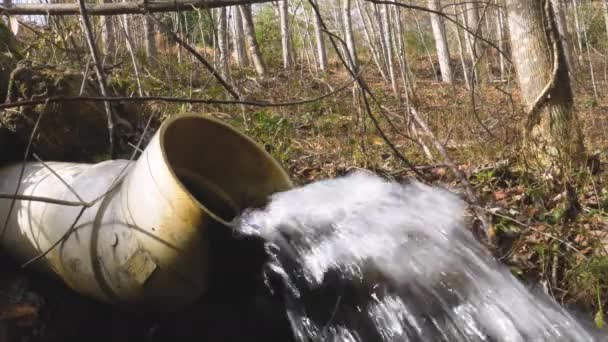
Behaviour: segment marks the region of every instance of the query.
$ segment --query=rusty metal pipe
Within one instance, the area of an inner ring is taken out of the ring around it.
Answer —
[[[53,162],[46,163],[61,179],[40,163],[27,163],[19,195],[46,197],[71,201],[79,201],[73,190],[87,203],[101,196],[99,201],[85,210],[73,229],[68,231],[82,208],[35,201],[17,200],[11,215],[6,233],[0,247],[22,264],[46,251],[66,234],[66,239],[34,264],[37,268],[54,273],[72,288],[82,294],[124,307],[160,311],[172,311],[191,303],[203,294],[207,286],[208,252],[207,227],[215,222],[226,224],[243,209],[264,205],[270,194],[291,188],[291,183],[285,172],[269,154],[249,138],[217,120],[202,116],[184,115],[166,120],[136,162],[116,160],[94,164],[80,164]],[[21,164],[0,168],[0,193],[13,193],[16,187]],[[0,199],[0,223],[5,221],[11,200]],[[117,178],[120,184],[106,194]]]

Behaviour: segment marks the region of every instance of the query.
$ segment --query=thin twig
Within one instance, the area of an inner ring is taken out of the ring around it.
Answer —
[[[87,206],[82,206],[82,207],[72,224],[62,237],[58,240],[46,250],[35,257],[22,264],[21,267],[24,268],[37,261],[44,257],[60,244],[68,238],[73,231],[84,212],[87,208]]]
[[[75,190],[72,186],[67,183],[60,175],[45,162],[35,153],[33,153],[34,158],[39,162],[47,169],[66,186],[75,196],[83,205],[87,203],[82,199],[82,198]]]
[[[94,205],[110,193],[115,190],[118,185],[120,185],[125,171],[127,170],[131,163],[126,163],[107,190],[103,193],[91,201],[86,203],[82,206],[81,210],[71,226],[61,238],[40,254],[24,263],[22,266],[24,268],[42,258],[50,252],[69,237],[74,230],[80,218],[86,209]],[[147,123],[129,160],[131,162],[140,150],[141,145],[153,118],[153,114],[149,114]]]
[[[346,58],[341,53],[336,41],[340,41],[346,46],[345,42],[335,35],[330,32],[321,16],[320,10],[314,1],[309,0],[309,3],[320,21],[320,25],[325,33],[329,36],[332,47],[343,65],[362,91],[361,93],[364,106],[367,115],[382,138],[394,155],[400,160],[409,168],[422,180],[427,181],[426,176],[421,172],[415,168],[414,164],[401,153],[385,134],[380,125],[377,119],[373,114],[371,108],[368,98],[368,95],[375,99],[373,93],[364,80],[351,66],[356,65],[352,59],[357,57],[345,52]]]
[[[159,28],[164,32],[170,35],[174,41],[193,55],[216,79],[232,97],[236,100],[242,99],[239,93],[229,81],[222,76],[221,73],[216,70],[211,63],[206,60],[200,53],[189,44],[178,36],[178,34],[174,32],[165,24],[155,17],[149,14],[148,13],[147,17],[153,19],[156,23]]]
[[[247,105],[257,107],[283,107],[301,105],[319,101],[332,96],[348,88],[355,80],[351,79],[333,91],[312,98],[280,102],[276,102],[252,100],[231,100],[195,98],[190,98],[166,96],[134,96],[132,97],[126,96],[56,96],[31,99],[30,100],[16,101],[0,104],[0,109],[14,108],[24,106],[34,105],[46,103],[69,102],[78,102],[82,101],[101,102],[105,101],[110,102],[141,102],[158,101],[178,103],[195,103],[225,105]]]
[[[18,196],[23,178],[25,172],[26,164],[34,138],[37,132],[41,120],[44,115],[44,110],[39,115],[37,119],[30,135],[28,143],[25,150],[23,159],[21,165],[20,171],[16,188],[6,217],[2,230],[0,234],[0,241],[2,241],[5,233],[8,227],[8,224],[16,202],[16,197]]]
[[[84,204],[81,202],[62,200],[53,198],[37,196],[33,196],[16,194],[10,194],[0,193],[0,199],[8,199],[24,201],[39,202],[62,205],[65,206],[80,206]]]

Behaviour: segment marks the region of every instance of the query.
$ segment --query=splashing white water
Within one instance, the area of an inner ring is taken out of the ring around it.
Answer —
[[[376,176],[360,172],[338,179],[323,181],[275,195],[266,209],[245,212],[239,220],[240,231],[246,234],[258,235],[268,241],[267,249],[271,257],[267,270],[268,284],[276,290],[278,284],[271,279],[278,278],[286,298],[289,318],[297,339],[303,341],[593,341],[593,337],[561,307],[548,298],[532,294],[513,277],[506,268],[498,264],[466,230],[463,217],[465,204],[450,192],[416,183],[405,185],[386,181]]]

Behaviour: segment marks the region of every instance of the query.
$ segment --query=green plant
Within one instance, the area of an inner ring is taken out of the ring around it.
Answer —
[[[272,65],[280,62],[282,57],[282,51],[280,27],[279,21],[273,9],[272,5],[262,5],[256,12],[254,18],[254,23],[256,31],[256,38],[261,50],[262,54],[268,65]]]

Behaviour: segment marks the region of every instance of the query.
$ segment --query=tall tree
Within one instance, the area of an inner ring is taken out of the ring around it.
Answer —
[[[583,38],[582,27],[579,16],[579,5],[578,0],[572,0],[572,4],[575,26],[575,32],[577,37],[578,49],[579,59],[583,58],[582,57],[583,51]]]
[[[430,15],[432,28],[434,36],[437,54],[442,80],[444,83],[452,83],[452,73],[450,63],[450,57],[444,23],[441,17],[438,14],[432,13]],[[441,8],[439,0],[428,0],[428,6],[431,10],[440,11]]]
[[[279,11],[281,34],[282,47],[283,59],[283,63],[284,69],[291,69],[293,62],[293,55],[291,47],[291,36],[289,24],[289,4],[288,0],[279,1]]]
[[[574,61],[572,53],[572,44],[571,40],[570,35],[567,29],[566,18],[561,0],[551,0],[552,4],[555,14],[555,21],[562,45],[567,64],[570,71],[573,71],[575,67]]]
[[[242,18],[244,25],[244,33],[249,46],[250,56],[254,64],[257,74],[261,77],[265,77],[267,72],[265,64],[262,58],[259,46],[255,35],[255,31],[254,26],[251,9],[250,5],[242,5],[238,8],[240,8]]]
[[[608,0],[601,0],[603,8],[603,12],[604,16],[606,33],[608,34]]]
[[[314,26],[316,42],[317,46],[318,66],[321,71],[327,71],[327,57],[324,39],[323,36],[321,24],[321,19],[318,15],[314,14]],[[318,2],[315,0],[315,5],[316,3],[318,7]]]
[[[496,33],[497,37],[498,47],[500,51],[505,51],[504,38],[505,40],[504,27],[505,27],[504,22],[504,15],[502,6],[500,6],[501,0],[496,0]],[[498,54],[499,59],[500,75],[500,80],[503,81],[505,80],[505,59],[503,53]]]
[[[240,11],[237,6],[231,7],[232,35],[232,39],[234,50],[234,57],[237,65],[242,67],[248,65],[248,61],[245,49],[245,40],[243,26],[243,22]]]
[[[225,80],[227,80],[230,78],[229,67],[229,56],[228,33],[227,18],[226,7],[221,8],[217,9],[217,17],[218,21],[217,28],[219,56],[219,69],[220,73]]]
[[[389,77],[392,89],[395,97],[399,99],[399,92],[396,80],[394,63],[393,60],[393,43],[391,27],[392,25],[391,21],[391,17],[389,14],[389,9],[390,9],[388,5],[383,5],[381,11],[382,9],[382,27],[386,59],[389,73]]]
[[[357,11],[361,20],[363,28],[363,32],[373,59],[381,75],[384,80],[388,80],[388,78],[383,55],[376,47],[376,35],[374,31],[373,23],[370,17],[365,3],[361,4],[362,0],[356,0]],[[363,8],[365,11],[362,10],[362,6]]]
[[[144,41],[144,46],[148,63],[152,64],[156,62],[157,56],[157,49],[155,37],[154,23],[152,21],[148,16],[143,16]]]
[[[341,7],[342,19],[344,30],[345,39],[349,56],[349,60],[350,66],[354,71],[358,69],[357,55],[356,48],[352,26],[351,13],[351,0],[341,0]]]
[[[115,42],[113,20],[113,16],[103,16],[101,18],[102,34],[101,34],[103,46],[103,51],[106,55],[114,52],[115,48]],[[111,0],[102,0],[103,3],[111,3]]]
[[[478,82],[484,82],[489,78],[489,74],[486,61],[487,55],[485,45],[482,40],[483,34],[482,26],[480,20],[479,7],[480,3],[476,1],[470,1],[465,3],[466,14],[465,17],[468,28],[475,34],[470,33],[466,35],[467,39],[467,47],[471,56],[472,63],[475,65],[475,80]]]
[[[515,65],[524,103],[528,112],[525,136],[532,161],[541,168],[579,166],[584,157],[584,145],[576,114],[573,110],[573,97],[564,53],[555,24],[553,10],[550,0],[531,1],[527,0],[506,0],[506,9],[512,49],[513,61]]]

